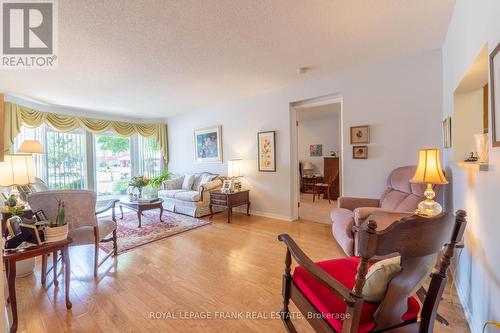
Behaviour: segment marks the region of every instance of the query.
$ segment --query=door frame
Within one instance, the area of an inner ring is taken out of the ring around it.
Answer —
[[[290,103],[290,145],[291,187],[291,197],[290,199],[292,211],[292,220],[299,220],[300,184],[299,179],[300,175],[299,168],[298,143],[298,122],[297,111],[303,109],[318,106],[340,103],[339,124],[339,141],[340,151],[339,162],[340,174],[339,193],[342,197],[344,186],[343,167],[344,145],[344,129],[343,122],[344,118],[343,101],[342,95],[338,94],[332,94],[313,98]]]

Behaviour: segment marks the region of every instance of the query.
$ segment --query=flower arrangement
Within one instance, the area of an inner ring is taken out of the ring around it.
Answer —
[[[141,198],[142,196],[142,189],[150,183],[150,179],[145,176],[135,176],[130,180],[129,185],[130,186],[134,188],[137,188],[139,193],[138,197]]]
[[[137,177],[132,177],[132,178],[129,183],[129,186],[136,188],[142,188],[148,185],[150,181],[150,179],[144,176],[135,176]]]

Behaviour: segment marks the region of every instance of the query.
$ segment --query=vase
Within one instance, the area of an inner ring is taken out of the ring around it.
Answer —
[[[61,241],[66,239],[68,235],[68,226],[66,223],[66,225],[55,227],[51,227],[47,226],[45,229],[45,239],[47,243],[49,243]]]
[[[475,142],[475,146],[478,157],[478,162],[483,163],[487,163],[488,161],[489,156],[488,141],[488,135],[486,134],[475,134],[474,136]]]
[[[142,189],[142,187],[138,187],[138,197],[139,199],[142,198],[143,187]]]

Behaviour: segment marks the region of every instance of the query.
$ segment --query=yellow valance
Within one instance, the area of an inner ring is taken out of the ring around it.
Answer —
[[[13,144],[15,138],[20,132],[22,126],[37,127],[44,123],[59,131],[68,132],[78,128],[82,128],[93,133],[100,133],[108,131],[113,131],[122,136],[130,136],[136,133],[144,137],[150,137],[154,136],[161,149],[165,162],[167,162],[167,133],[165,124],[140,124],[117,121],[113,121],[82,117],[65,115],[43,112],[9,102],[4,102],[4,135],[5,151],[8,151]]]

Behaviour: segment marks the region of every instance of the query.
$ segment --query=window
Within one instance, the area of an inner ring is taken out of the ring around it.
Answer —
[[[21,132],[15,139],[13,151],[16,151],[25,139],[29,139],[38,140],[43,145],[45,154],[35,154],[34,159],[36,176],[45,181],[50,189],[76,189],[87,188],[86,157],[86,144],[85,131],[78,129],[71,132],[59,132],[45,125],[36,128],[22,127]]]
[[[16,152],[24,140],[30,139],[39,141],[44,148],[44,154],[34,154],[34,159],[36,176],[46,182],[50,189],[94,189],[100,198],[121,196],[127,194],[129,179],[135,175],[144,175],[150,178],[160,174],[163,166],[163,160],[160,148],[153,136],[148,138],[135,135],[128,137],[122,137],[112,132],[94,135],[81,129],[70,132],[59,132],[45,125],[36,128],[32,128],[23,126],[20,133],[15,139],[11,152]]]
[[[154,137],[144,137],[138,136],[138,156],[140,156],[140,169],[138,173],[147,176],[149,179],[160,174],[162,169],[162,159],[160,147]]]
[[[95,154],[96,186],[96,191],[98,195],[111,195],[126,194],[128,187],[128,183],[132,172],[130,138],[118,136],[112,133],[98,134],[94,135]]]

